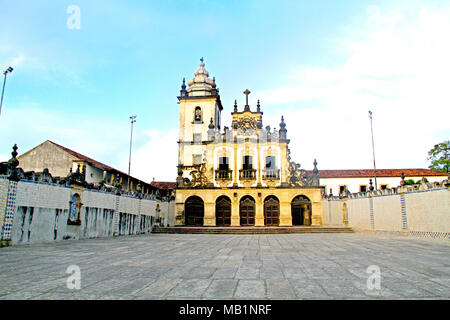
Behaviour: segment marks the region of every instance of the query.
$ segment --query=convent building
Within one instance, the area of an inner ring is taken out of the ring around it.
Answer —
[[[232,122],[230,127],[222,126],[221,122],[223,107],[215,79],[210,77],[202,58],[200,66],[195,73],[195,77],[186,84],[184,79],[178,99],[180,108],[178,166],[175,226],[293,226],[297,225],[314,226],[322,226],[322,212],[321,208],[322,192],[319,181],[317,163],[314,159],[314,171],[308,172],[300,169],[300,165],[291,161],[287,131],[283,116],[278,129],[263,126],[263,114],[259,101],[256,106],[251,107],[248,102],[249,90],[245,90],[246,101],[243,108],[239,108],[236,101],[232,113]]]

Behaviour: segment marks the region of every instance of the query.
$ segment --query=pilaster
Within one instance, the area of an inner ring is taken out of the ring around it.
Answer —
[[[321,202],[312,202],[312,211],[311,226],[322,226],[322,217]]]
[[[261,197],[259,195],[255,200],[255,226],[262,226],[266,225],[264,223],[263,201]]]
[[[208,203],[204,203],[204,226],[216,226],[215,207],[215,203],[211,202],[206,202]]]
[[[281,202],[280,203],[280,226],[292,226],[292,219],[291,208],[291,204],[292,203],[283,201]]]

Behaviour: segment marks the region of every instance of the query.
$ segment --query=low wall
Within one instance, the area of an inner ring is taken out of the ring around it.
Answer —
[[[154,199],[142,199],[126,195],[120,195],[77,187],[62,186],[57,184],[22,180],[18,182],[11,181],[4,177],[0,177],[0,234],[3,245],[50,242],[71,239],[77,239],[137,234],[151,232],[153,226],[160,216],[160,208],[170,208],[170,203]],[[69,215],[71,210],[71,201],[74,194],[80,199],[79,218],[75,223],[70,223]]]
[[[322,200],[323,216],[324,225],[329,224],[335,224],[348,225],[356,231],[362,231],[391,233],[422,237],[450,239],[450,191],[447,179],[441,183],[427,184],[419,186],[404,186],[393,189],[374,191],[366,193],[351,194],[339,197],[326,197]]]

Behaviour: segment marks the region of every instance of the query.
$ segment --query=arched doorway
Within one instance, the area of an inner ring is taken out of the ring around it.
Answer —
[[[246,196],[241,199],[240,204],[240,225],[243,226],[254,226],[255,224],[255,200],[250,196]]]
[[[231,212],[232,204],[230,199],[226,196],[220,196],[216,201],[216,212],[215,210],[216,218],[216,226],[231,226]]]
[[[195,196],[191,196],[193,197],[188,198],[185,203],[185,225],[188,226],[203,226],[204,210],[204,204],[203,200],[199,197]]]
[[[279,226],[279,221],[280,207],[278,198],[274,196],[269,196],[265,199],[264,204],[264,222],[266,226]]]
[[[303,225],[310,226],[311,224],[311,201],[305,196],[298,196],[293,199],[293,200],[291,204],[292,224],[295,226],[296,225]]]

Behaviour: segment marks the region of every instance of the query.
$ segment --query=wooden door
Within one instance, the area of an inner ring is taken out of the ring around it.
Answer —
[[[242,199],[240,203],[240,222],[241,226],[254,226],[255,224],[255,202],[252,198],[248,197],[243,199]]]
[[[204,210],[204,204],[202,199],[198,197],[191,197],[186,201],[185,206],[185,225],[190,226],[203,226]]]
[[[274,197],[269,197],[264,203],[264,213],[265,225],[268,226],[279,226],[279,212],[280,214],[279,205],[279,200]]]
[[[216,202],[216,226],[231,226],[231,202],[229,198],[225,197],[220,197]]]

